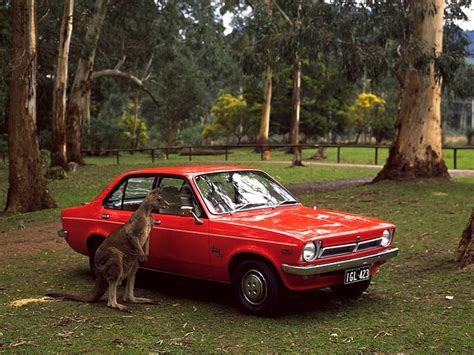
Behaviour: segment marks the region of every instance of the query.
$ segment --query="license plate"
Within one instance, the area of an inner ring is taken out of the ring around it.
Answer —
[[[350,269],[345,271],[344,284],[349,284],[367,280],[370,278],[370,266],[362,266],[364,267],[353,268],[355,269]]]

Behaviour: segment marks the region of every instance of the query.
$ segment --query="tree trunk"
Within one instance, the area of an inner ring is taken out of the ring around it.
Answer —
[[[470,218],[461,238],[456,255],[455,261],[459,263],[460,268],[464,268],[468,267],[474,269],[474,237],[473,239],[474,231],[474,209],[473,207]]]
[[[440,116],[441,88],[441,79],[435,76],[435,59],[431,58],[429,65],[420,67],[420,53],[412,49],[405,52],[406,57],[408,62],[400,84],[399,107],[397,116],[395,140],[392,144],[386,164],[375,180],[430,177],[449,177],[447,168],[442,158],[442,144]],[[435,0],[436,14],[425,13],[424,17],[420,13],[420,6],[426,10],[433,0],[427,0],[417,1],[411,0],[411,18],[414,30],[413,36],[421,51],[426,56],[432,56],[433,52],[438,58],[442,50],[444,0]]]
[[[270,113],[271,114],[272,87],[272,77],[273,75],[272,68],[269,63],[266,69],[264,87],[264,100],[262,109],[262,113],[258,138],[257,143],[263,147],[261,149],[265,150],[264,146],[268,145],[269,139]],[[267,9],[267,13],[270,18],[272,15],[273,0],[266,0]],[[271,52],[269,48],[267,50],[267,60],[270,61],[271,57]],[[265,155],[265,160],[267,160]]]
[[[69,51],[72,32],[73,20],[74,0],[65,0],[64,5],[64,10],[60,33],[60,38],[58,50],[58,56],[55,81],[55,85],[53,95],[52,139],[51,156],[51,166],[60,166],[67,170],[66,141],[66,97],[68,73],[68,65]]]
[[[96,0],[95,7],[91,19],[88,25],[81,52],[74,81],[71,90],[67,111],[67,155],[68,161],[73,161],[83,165],[84,162],[81,153],[81,128],[82,122],[86,119],[90,119],[90,83],[95,57],[96,50],[101,28],[103,24],[108,5],[111,0]]]
[[[36,4],[34,0],[14,0],[12,11],[13,23],[12,76],[10,91],[10,106],[8,124],[9,186],[6,208],[7,211],[24,213],[41,209],[57,207],[55,203],[49,194],[42,174],[37,136],[36,117],[37,58],[36,39]]]
[[[300,112],[300,101],[301,79],[301,61],[298,55],[296,55],[293,71],[293,81],[292,104],[292,109],[290,127],[290,144],[295,145],[299,144],[299,134]],[[302,166],[301,151],[299,147],[292,147],[293,156],[292,161],[292,166]]]
[[[262,109],[262,113],[259,132],[258,144],[264,146],[268,145],[269,137],[270,114],[271,112],[272,88],[272,68],[269,66],[267,66],[266,72],[264,92],[264,100]]]

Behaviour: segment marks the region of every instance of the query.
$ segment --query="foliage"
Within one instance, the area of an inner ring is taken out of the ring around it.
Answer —
[[[221,94],[211,109],[211,116],[212,122],[203,126],[203,138],[221,141],[226,141],[229,136],[233,136],[237,139],[237,143],[240,144],[243,138],[250,135],[255,135],[261,108],[256,103],[249,107],[242,95],[234,96],[231,94]]]
[[[384,123],[385,100],[372,93],[360,93],[353,104],[349,108],[347,112],[350,124],[352,125],[357,135],[356,138],[356,144],[359,138],[362,133],[368,133],[371,128],[375,127],[378,134],[383,131]]]
[[[143,119],[138,116],[138,109],[139,111],[138,103],[130,103],[128,109],[122,116],[120,120],[120,125],[123,130],[123,136],[128,144],[130,149],[138,149],[142,145],[147,142],[148,138],[148,131],[147,126]]]

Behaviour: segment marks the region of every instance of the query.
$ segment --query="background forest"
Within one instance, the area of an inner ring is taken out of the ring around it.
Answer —
[[[94,65],[94,71],[117,68],[140,79],[150,95],[126,79],[108,75],[95,80],[91,88],[90,116],[82,125],[82,148],[92,150],[220,143],[252,143],[257,141],[263,101],[265,66],[271,63],[273,70],[273,91],[269,138],[271,142],[289,142],[289,129],[291,116],[293,52],[298,45],[301,58],[301,108],[300,129],[302,142],[389,142],[393,137],[397,104],[398,83],[392,74],[396,36],[393,22],[377,19],[380,27],[370,38],[365,36],[362,15],[354,16],[356,10],[324,3],[296,14],[295,2],[280,0],[269,18],[264,2],[170,0],[166,1],[140,0],[135,1],[111,0],[100,33]],[[37,5],[38,68],[37,121],[40,149],[50,149],[54,78],[63,5],[57,1],[39,1]],[[464,59],[468,41],[465,33],[451,21],[445,21],[445,48],[451,49],[452,56],[447,62],[450,74],[445,80],[443,95],[445,133],[470,134],[461,121],[466,109],[462,105],[474,97],[474,69]],[[11,41],[10,1],[3,1],[0,7],[0,149],[6,149],[6,117],[8,113],[8,86],[11,75],[8,55]],[[69,88],[73,81],[90,17],[94,10],[94,1],[82,0],[75,3],[71,46],[69,57]],[[298,15],[303,28],[298,39],[291,33],[292,20]],[[384,36],[384,48],[373,49],[380,40],[377,36]]]

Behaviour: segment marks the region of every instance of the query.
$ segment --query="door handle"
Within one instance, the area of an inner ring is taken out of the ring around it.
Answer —
[[[103,219],[109,219],[110,217],[110,215],[106,213],[104,214],[102,214],[101,217]]]
[[[161,221],[159,220],[154,220],[154,224],[156,225],[160,225],[161,223]]]

